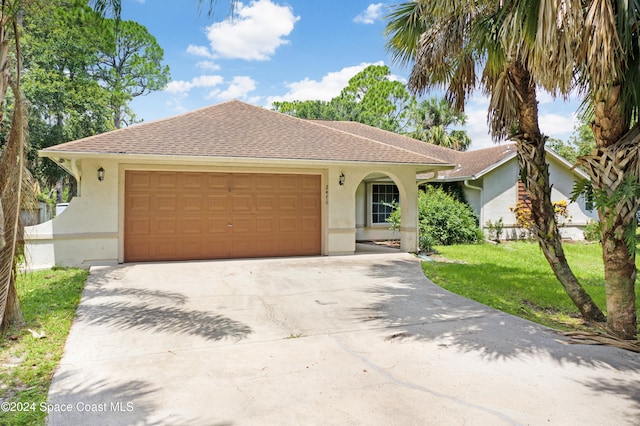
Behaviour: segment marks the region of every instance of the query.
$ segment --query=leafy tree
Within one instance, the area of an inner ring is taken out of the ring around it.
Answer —
[[[446,101],[434,98],[420,102],[410,95],[405,86],[398,81],[392,80],[389,68],[385,66],[371,65],[353,77],[339,95],[328,102],[317,100],[273,102],[273,110],[300,118],[340,121],[354,121],[395,132],[428,142],[462,151],[467,149],[471,141],[464,130],[448,130],[451,125],[464,124],[466,117],[463,113],[451,109]]]
[[[577,126],[567,142],[559,139],[550,138],[548,141],[548,146],[561,156],[571,163],[575,165],[579,157],[589,155],[595,148],[595,141],[593,132],[589,124],[584,121]]]
[[[390,71],[387,66],[371,65],[350,79],[348,84],[337,97],[328,102],[317,100],[273,102],[273,109],[296,117],[310,119],[322,119],[340,121],[353,121],[392,131],[400,131],[403,126],[407,109],[412,100],[404,85],[398,81],[392,80]]]
[[[29,7],[23,21],[24,36],[22,42],[24,65],[23,87],[29,104],[29,136],[31,148],[29,159],[31,171],[46,188],[53,185],[60,179],[68,176],[51,161],[37,157],[37,150],[64,142],[104,132],[113,128],[109,115],[109,92],[90,74],[90,68],[97,60],[98,44],[101,32],[95,29],[107,24],[86,6],[82,8],[84,13],[80,14],[67,6],[64,0],[53,0],[45,7]]]
[[[95,65],[95,77],[109,90],[114,127],[119,128],[124,124],[132,124],[135,120],[135,116],[127,105],[133,98],[164,88],[170,79],[169,67],[162,64],[164,52],[155,39],[144,26],[132,21],[122,21],[117,24],[106,27],[112,30],[107,33]]]
[[[536,238],[554,273],[584,317],[598,321],[605,320],[602,312],[584,290],[571,270],[565,257],[551,199],[551,190],[548,167],[545,156],[545,138],[539,130],[535,80],[528,67],[529,61],[523,53],[528,39],[511,37],[509,31],[501,32],[505,8],[502,2],[492,1],[452,3],[438,0],[407,2],[392,8],[386,30],[387,46],[398,60],[405,63],[413,62],[409,83],[410,90],[419,94],[435,86],[445,85],[447,99],[456,110],[463,111],[466,99],[480,84],[490,98],[488,117],[493,139],[500,140],[509,137],[517,143],[522,180],[530,198]],[[537,6],[531,6],[531,10],[538,10]],[[504,33],[505,39],[499,38]]]

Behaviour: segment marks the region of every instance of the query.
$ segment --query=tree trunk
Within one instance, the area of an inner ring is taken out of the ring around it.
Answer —
[[[637,124],[631,131],[627,131],[623,102],[620,98],[621,86],[614,86],[603,96],[594,102],[594,119],[593,127],[597,148],[589,155],[578,159],[591,177],[592,185],[596,199],[604,197],[607,203],[599,203],[598,213],[602,229],[602,242],[607,302],[607,330],[623,339],[637,339],[637,318],[635,302],[635,282],[636,278],[635,247],[629,247],[629,241],[635,245],[636,213],[639,201],[638,194],[628,186],[639,183],[640,173],[640,128]]]
[[[559,231],[555,217],[555,213],[551,200],[551,188],[545,148],[546,139],[540,132],[538,122],[538,111],[535,85],[531,80],[529,72],[519,63],[515,63],[510,66],[509,71],[517,91],[520,134],[513,137],[517,144],[521,179],[527,191],[531,204],[531,212],[536,236],[542,251],[556,277],[561,284],[572,301],[585,319],[600,322],[605,321],[605,316],[581,285],[573,273],[567,261],[563,248]]]
[[[555,275],[576,307],[585,319],[603,323],[606,317],[584,289],[570,268],[564,252],[552,202],[550,197],[551,191],[548,168],[544,146],[544,136],[536,141],[518,140],[518,148],[521,177],[530,199],[532,219],[534,223],[535,234],[543,253]]]
[[[13,326],[21,326],[24,322],[21,312],[18,297],[15,285],[15,273],[12,275],[11,282],[8,289],[7,297],[4,314],[2,318],[2,322],[0,325],[0,331],[4,331]]]

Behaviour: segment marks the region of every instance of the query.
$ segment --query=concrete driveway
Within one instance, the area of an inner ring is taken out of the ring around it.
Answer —
[[[220,261],[156,264],[132,264],[92,270],[61,362],[49,391],[49,425],[265,425],[269,424],[462,425],[540,424],[569,425],[631,425],[640,423],[640,356],[610,347],[569,345],[555,332],[443,291],[423,276],[418,260],[407,253],[350,256]]]

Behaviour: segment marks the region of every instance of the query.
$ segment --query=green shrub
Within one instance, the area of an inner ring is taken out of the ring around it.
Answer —
[[[583,230],[585,241],[600,241],[601,237],[601,232],[600,223],[596,221],[590,220]]]
[[[457,200],[439,188],[428,186],[424,192],[420,190],[419,197],[419,247],[420,251],[432,252],[435,245],[447,245],[471,243],[475,243],[484,239],[483,231],[478,226],[477,219],[470,206]],[[388,219],[393,229],[399,229],[401,212],[398,207]]]

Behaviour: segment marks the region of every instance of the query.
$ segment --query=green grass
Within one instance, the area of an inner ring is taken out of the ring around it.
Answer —
[[[450,291],[511,314],[516,315],[553,328],[564,330],[584,328],[579,312],[551,271],[550,267],[537,244],[524,242],[501,243],[503,244],[460,245],[436,248],[443,258],[435,262],[423,262],[423,269],[427,277],[440,286]],[[564,245],[567,258],[575,274],[587,292],[606,314],[604,278],[601,247],[597,244],[572,243]],[[637,306],[640,307],[640,292],[636,290]]]
[[[0,336],[0,402],[15,403],[13,408],[21,408],[22,411],[15,410],[11,411],[0,410],[0,425],[43,425],[46,413],[40,410],[40,404],[45,402],[53,373],[63,353],[64,344],[77,308],[88,272],[75,269],[53,269],[18,275],[17,288],[25,324],[19,329],[9,330],[4,336]],[[35,338],[28,329],[38,333],[45,333],[45,338]]]

